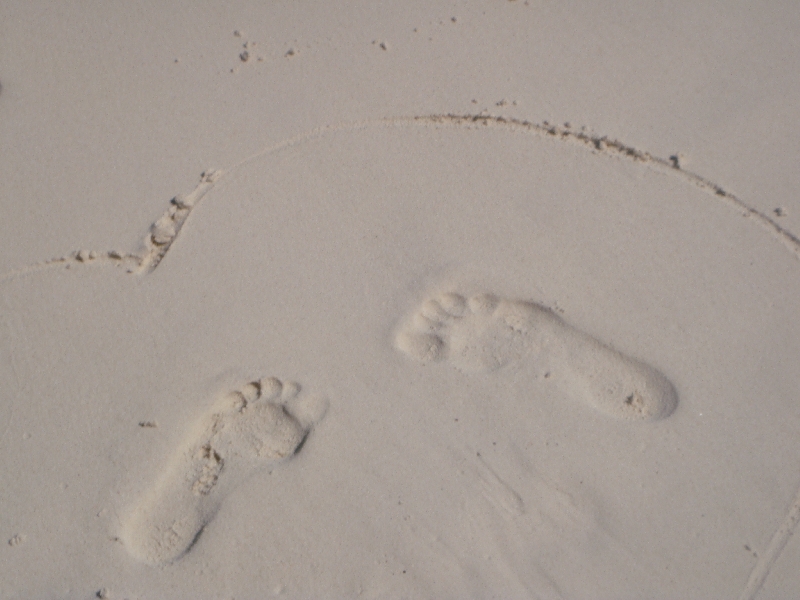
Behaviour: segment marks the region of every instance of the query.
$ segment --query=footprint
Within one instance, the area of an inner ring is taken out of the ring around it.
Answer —
[[[648,365],[626,356],[603,343],[572,327],[550,310],[535,303],[505,299],[487,294],[466,298],[454,293],[446,293],[423,304],[396,336],[396,347],[407,355],[422,362],[446,361],[465,373],[492,372],[513,364],[530,369],[533,378],[549,379],[585,401],[599,411],[620,419],[637,420],[656,420],[670,415],[677,405],[677,395],[673,386],[662,374]]]
[[[235,487],[258,469],[292,457],[302,446],[312,426],[324,417],[327,401],[300,395],[300,386],[293,382],[282,382],[275,378],[265,378],[226,395],[197,423],[151,490],[135,507],[124,521],[120,538],[132,556],[153,566],[174,562],[189,551],[206,525],[213,519],[223,500]]]

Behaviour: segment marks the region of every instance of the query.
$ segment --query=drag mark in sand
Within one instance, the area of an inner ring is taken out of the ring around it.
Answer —
[[[327,409],[327,400],[301,394],[300,385],[271,377],[249,383],[223,397],[199,421],[170,461],[149,493],[135,505],[123,522],[120,539],[133,557],[147,564],[160,565],[171,563],[189,551],[205,527],[214,517],[226,496],[253,473],[291,458],[299,451],[312,427],[322,419]]]
[[[680,154],[662,158],[609,137],[592,133],[585,128],[577,129],[567,125],[561,126],[551,124],[546,121],[539,123],[527,120],[484,113],[463,115],[448,113],[399,117],[393,117],[357,122],[348,122],[316,128],[270,146],[235,165],[231,170],[260,157],[319,138],[331,133],[382,127],[448,127],[471,129],[490,127],[512,132],[531,134],[544,138],[579,145],[594,154],[635,162],[648,168],[674,176],[706,192],[712,197],[739,211],[742,216],[750,218],[786,247],[796,258],[800,260],[800,238],[784,228],[769,216],[750,206],[737,196],[703,176],[684,169],[681,165]]]
[[[576,143],[593,153],[639,163],[649,168],[675,176],[707,192],[714,198],[727,204],[755,222],[783,244],[796,258],[800,259],[800,239],[767,215],[759,211],[719,185],[695,173],[682,169],[678,154],[667,158],[658,157],[612,138],[591,133],[584,128],[578,130],[568,126],[553,125],[545,121],[538,123],[527,120],[486,114],[462,115],[449,113],[386,118],[357,122],[348,122],[320,127],[284,140],[242,160],[232,167],[230,172],[255,159],[335,132],[360,130],[369,128],[414,127],[452,127],[466,129],[491,127],[514,132],[531,134],[568,143]],[[55,268],[69,268],[80,265],[124,266],[131,274],[148,274],[156,268],[174,242],[190,213],[198,202],[224,174],[218,170],[210,170],[202,173],[200,183],[190,194],[173,198],[167,211],[153,225],[144,242],[145,250],[144,254],[129,254],[112,251],[95,252],[83,250],[18,269],[0,276],[0,283],[22,276]]]
[[[770,542],[765,551],[761,553],[758,561],[753,569],[745,586],[739,598],[741,600],[754,600],[767,578],[773,566],[782,552],[800,522],[800,491],[799,489],[783,521],[771,538]]]
[[[498,511],[508,519],[519,517],[525,513],[525,504],[520,494],[499,475],[486,461],[479,452],[476,452],[477,461],[475,469],[484,496]]]
[[[464,127],[484,126],[494,126],[516,131],[526,131],[554,139],[576,143],[596,153],[640,163],[648,167],[677,176],[689,183],[709,193],[715,198],[740,211],[742,216],[754,219],[756,223],[781,242],[796,258],[800,259],[800,239],[767,215],[748,205],[738,197],[721,186],[697,174],[682,168],[680,164],[680,155],[673,155],[667,159],[656,156],[611,138],[590,133],[583,129],[577,130],[568,125],[558,126],[547,122],[535,123],[530,121],[500,116],[444,114],[414,117],[414,119],[423,123]]]
[[[535,303],[499,298],[490,294],[477,295],[467,299],[459,294],[447,293],[428,299],[399,330],[395,339],[396,347],[410,357],[424,363],[445,361],[464,373],[490,373],[512,364],[525,367],[533,379],[549,380],[604,414],[620,419],[639,421],[650,421],[667,417],[675,410],[678,400],[674,387],[664,376],[651,366],[626,356],[592,337],[572,327],[550,310]]]

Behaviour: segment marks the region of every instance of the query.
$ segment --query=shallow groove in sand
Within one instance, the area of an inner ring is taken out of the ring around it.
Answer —
[[[406,127],[411,126],[454,127],[468,129],[478,129],[491,127],[514,132],[531,134],[548,139],[577,144],[595,154],[626,160],[675,176],[706,192],[714,198],[741,212],[742,216],[753,218],[756,223],[786,247],[796,258],[800,259],[800,238],[783,227],[766,214],[751,206],[722,186],[700,175],[681,168],[677,157],[662,158],[604,135],[595,134],[584,128],[578,129],[553,125],[545,121],[538,123],[527,120],[485,114],[471,115],[461,115],[449,113],[401,117],[389,117],[381,119],[350,122],[316,128],[273,145],[241,161],[231,171],[256,158],[335,132],[365,129],[376,127]]]
[[[226,171],[209,170],[201,174],[201,181],[191,193],[185,196],[179,195],[172,199],[167,210],[151,227],[150,232],[144,241],[145,252],[141,254],[124,254],[113,250],[101,251],[75,251],[70,254],[19,268],[0,276],[0,283],[23,276],[56,268],[69,268],[82,265],[125,266],[128,273],[140,275],[152,272],[162,260],[175,240],[193,208],[218,180],[254,159],[336,132],[371,128],[421,126],[472,129],[491,127],[514,132],[533,134],[541,137],[580,145],[595,154],[631,161],[677,177],[705,191],[718,200],[740,211],[743,217],[751,218],[774,238],[782,243],[796,258],[800,260],[800,239],[768,216],[714,182],[681,167],[675,157],[663,158],[635,148],[615,139],[591,133],[587,130],[553,125],[545,121],[540,123],[508,117],[486,115],[433,114],[407,117],[391,117],[373,120],[348,122],[316,128],[280,142],[244,159]]]
[[[747,583],[739,598],[741,600],[754,600],[765,582],[772,568],[784,549],[800,522],[800,489],[796,495],[785,517],[771,539],[766,549],[760,556],[748,579]]]

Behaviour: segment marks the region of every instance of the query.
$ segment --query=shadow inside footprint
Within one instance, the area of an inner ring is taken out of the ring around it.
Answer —
[[[327,401],[301,396],[299,385],[272,377],[249,383],[224,397],[199,421],[175,454],[152,489],[132,510],[123,524],[121,539],[131,555],[143,562],[155,565],[173,562],[188,552],[198,539],[204,528],[213,518],[227,494],[255,471],[294,456],[303,446],[313,425],[321,420],[327,407]]]
[[[632,420],[654,420],[666,417],[675,410],[678,400],[674,387],[667,378],[651,366],[626,356],[585,333],[574,328],[550,310],[536,303],[504,299],[488,294],[474,296],[468,299],[456,293],[447,293],[424,302],[397,333],[395,340],[396,347],[410,357],[424,363],[445,361],[465,373],[493,372],[513,363],[525,366],[536,379],[550,378],[551,373],[559,373],[558,381],[570,392],[600,411],[616,418]]]

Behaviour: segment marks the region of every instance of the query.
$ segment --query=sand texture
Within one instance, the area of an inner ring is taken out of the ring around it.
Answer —
[[[470,5],[415,3],[329,7],[209,3],[201,11],[188,4],[61,9],[45,16],[23,3],[0,9],[0,62],[0,166],[9,185],[0,194],[0,498],[0,598],[673,598],[791,598],[800,594],[800,474],[800,369],[800,170],[800,114],[786,99],[797,95],[799,21],[791,4],[759,3],[718,13],[711,3],[680,3],[668,15],[618,3],[588,8],[520,0]],[[19,56],[17,45],[39,27],[44,47]],[[103,47],[93,67],[86,52]]]

